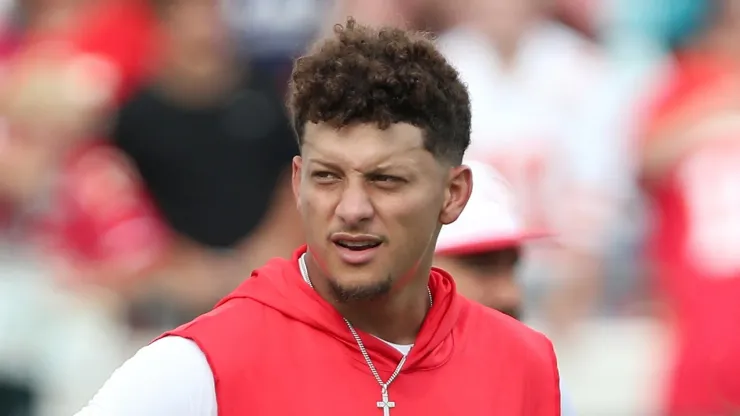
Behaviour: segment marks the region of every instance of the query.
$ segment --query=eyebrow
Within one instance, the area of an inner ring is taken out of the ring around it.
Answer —
[[[371,174],[384,173],[390,171],[400,170],[406,173],[412,173],[413,169],[406,163],[393,162],[393,163],[385,162],[373,167],[373,168],[368,171],[363,173],[367,174]],[[331,169],[338,170],[342,170],[339,164],[331,162],[318,158],[309,158],[308,162],[311,164],[317,164],[325,167]]]
[[[402,175],[412,175],[417,171],[409,166],[404,164],[390,165],[385,165],[381,165],[372,170],[369,174],[389,174],[387,173]]]
[[[338,164],[326,161],[321,159],[315,158],[309,158],[308,160],[309,164],[316,164],[324,166],[324,167],[336,170],[341,170]]]

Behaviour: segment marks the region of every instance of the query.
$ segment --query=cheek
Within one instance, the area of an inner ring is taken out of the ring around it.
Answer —
[[[330,232],[337,231],[341,229],[336,220],[335,215],[337,204],[337,198],[334,193],[323,190],[319,190],[303,185],[300,191],[299,204],[299,209],[306,240],[309,245],[314,247],[315,251],[325,246],[327,237]]]
[[[328,212],[330,215],[329,204],[330,198],[307,186],[302,186],[299,199],[300,211],[307,223],[306,226],[311,226],[318,220],[324,217]]]
[[[316,198],[310,191],[308,192],[302,191],[299,201],[299,209],[302,220],[303,229],[305,230],[307,242],[310,243],[320,237],[321,230],[325,225],[323,220],[324,216],[322,215],[323,209],[320,199]]]
[[[429,197],[431,192],[424,192],[418,191],[412,195],[408,195],[393,201],[393,204],[388,204],[389,209],[386,211],[392,214],[398,224],[402,227],[407,230],[409,235],[413,235],[423,239],[429,239],[432,235],[438,226],[440,213],[442,204],[441,198]]]
[[[394,212],[393,219],[389,221],[384,221],[391,243],[395,250],[403,252],[405,256],[415,261],[425,254],[428,248],[434,244],[433,238],[437,225],[437,214],[431,214],[428,207],[409,205],[403,208],[401,212]]]

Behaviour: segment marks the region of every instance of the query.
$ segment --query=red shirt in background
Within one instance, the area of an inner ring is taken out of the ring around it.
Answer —
[[[740,404],[740,108],[712,106],[711,99],[728,92],[727,86],[737,75],[730,65],[708,57],[685,56],[679,59],[677,70],[653,105],[648,120],[646,140],[670,140],[678,137],[664,135],[669,129],[676,134],[700,135],[707,138],[682,157],[660,181],[645,187],[652,203],[654,222],[649,244],[650,256],[654,263],[660,288],[675,318],[678,354],[673,371],[667,408],[668,415],[725,415],[733,402],[738,412]]]
[[[45,219],[45,244],[65,266],[62,277],[75,281],[92,279],[104,285],[120,287],[121,283],[109,279],[126,279],[145,276],[161,259],[169,241],[168,232],[133,166],[118,149],[104,142],[92,142],[69,153],[63,164],[54,189],[55,208],[51,216]]]
[[[167,241],[167,231],[134,168],[118,149],[106,142],[101,142],[82,145],[68,157],[62,171],[58,199],[63,215],[56,231],[62,239],[68,260],[79,265],[102,263],[121,272],[123,276],[140,273],[152,267],[162,258]],[[125,100],[146,78],[156,58],[157,41],[155,16],[146,1],[140,0],[111,0],[92,8],[80,17],[80,24],[69,36],[75,52],[93,55],[104,60],[113,66],[119,81],[113,97],[116,103]]]
[[[157,27],[154,13],[145,0],[110,0],[97,7],[93,7],[81,17],[79,26],[71,33],[71,41],[80,52],[93,54],[106,59],[117,69],[120,82],[116,97],[122,100],[144,80],[156,57],[157,43]]]

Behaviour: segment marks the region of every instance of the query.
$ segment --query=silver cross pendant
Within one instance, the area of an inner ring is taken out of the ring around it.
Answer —
[[[383,416],[390,416],[390,409],[395,407],[395,402],[389,401],[389,397],[387,387],[383,386],[382,389],[382,401],[379,401],[376,403],[377,407],[383,410]]]

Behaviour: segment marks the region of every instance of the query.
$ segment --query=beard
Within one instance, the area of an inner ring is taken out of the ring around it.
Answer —
[[[393,282],[393,278],[389,276],[382,281],[359,285],[347,286],[343,285],[334,279],[328,279],[329,286],[336,300],[341,303],[346,303],[354,301],[372,301],[386,296],[391,290]]]

